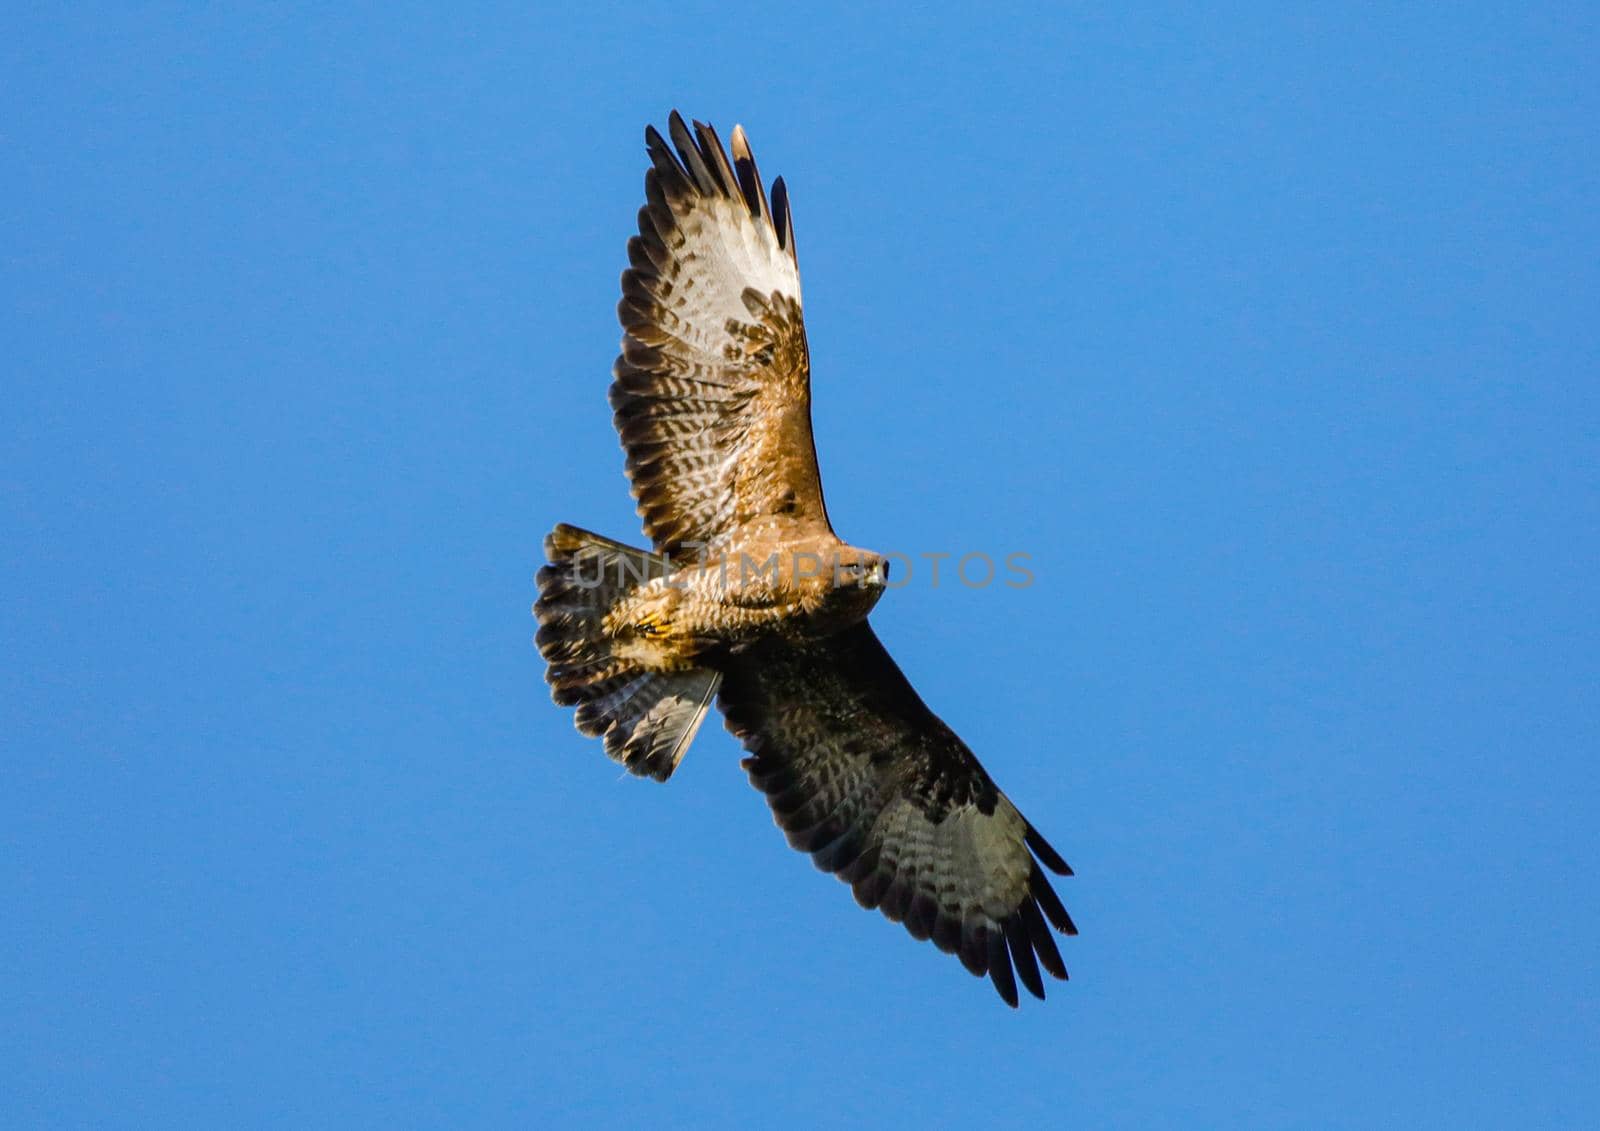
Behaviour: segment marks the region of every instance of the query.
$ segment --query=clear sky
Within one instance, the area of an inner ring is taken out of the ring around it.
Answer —
[[[1592,5],[1140,9],[1130,15],[983,5],[979,14],[683,3],[650,8],[377,6],[335,14],[79,5],[0,16],[0,644],[0,1103],[11,1126],[668,1126],[1483,1127],[1600,1125],[1596,525],[1600,515],[1599,20]],[[606,402],[623,247],[642,199],[643,127],[671,110],[748,129],[764,171],[791,186],[812,350],[817,442],[834,525],[855,543],[905,553],[1031,554],[1030,588],[907,585],[873,619],[909,677],[1079,872],[1057,885],[1083,932],[1062,947],[1074,980],[1014,1013],[953,960],[909,939],[786,846],[720,726],[708,724],[670,785],[626,779],[547,697],[528,612],[542,534],[559,520],[639,541]]]

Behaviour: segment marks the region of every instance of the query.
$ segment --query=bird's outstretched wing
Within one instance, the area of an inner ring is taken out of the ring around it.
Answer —
[[[877,908],[920,940],[929,938],[979,976],[987,974],[1008,1004],[1017,1005],[1017,977],[1037,998],[1045,996],[1039,967],[1062,980],[1068,976],[1049,927],[1071,935],[1077,931],[1042,869],[1070,876],[1069,867],[1001,793],[965,744],[922,702],[865,621],[835,636],[803,645],[773,639],[736,656],[726,669],[718,700],[728,725],[750,754],[743,763],[754,785],[764,792],[791,846],[810,854],[816,866],[848,882],[862,907]]]
[[[647,202],[638,215],[640,234],[630,240],[618,311],[624,334],[609,396],[627,459],[626,468],[646,531],[659,553],[676,554],[691,542],[713,548],[744,537],[773,538],[829,532],[811,434],[808,350],[802,318],[800,284],[786,189],[775,180],[769,204],[742,128],[734,127],[731,164],[713,128],[696,121],[692,131],[675,111],[669,125],[671,145],[651,126],[645,134],[651,165],[645,179]]]

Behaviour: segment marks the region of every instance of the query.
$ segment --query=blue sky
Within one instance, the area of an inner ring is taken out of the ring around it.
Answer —
[[[865,12],[678,4],[650,9],[348,8],[338,14],[116,6],[0,16],[0,314],[6,410],[0,416],[0,742],[0,1104],[23,1126],[488,1126],[1013,1125],[1116,1127],[1571,1126],[1600,1121],[1596,551],[1600,309],[1595,11],[1589,6],[1410,6],[1392,13],[1258,7]],[[910,678],[1079,872],[1058,886],[1084,933],[1062,947],[1074,981],[1014,1014],[952,960],[911,941],[786,847],[721,728],[708,725],[669,786],[625,779],[546,697],[528,615],[542,534],[560,520],[639,540],[606,403],[623,248],[642,196],[642,127],[672,109],[749,130],[765,173],[789,181],[806,293],[819,454],[834,524],[853,542],[892,550],[1031,554],[1031,588],[906,587],[873,620]]]

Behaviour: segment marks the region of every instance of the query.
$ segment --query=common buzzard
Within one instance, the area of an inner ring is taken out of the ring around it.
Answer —
[[[672,113],[668,140],[648,127],[645,194],[617,308],[624,335],[609,395],[632,489],[653,554],[562,524],[544,542],[549,563],[538,572],[537,638],[557,704],[576,706],[576,726],[634,773],[666,781],[681,760],[713,699],[749,754],[742,764],[794,847],[850,885],[857,900],[958,958],[1015,1007],[1018,978],[1037,998],[1045,996],[1040,967],[1060,980],[1068,976],[1050,929],[1077,933],[1043,869],[1070,876],[1066,863],[1001,792],[965,744],[923,704],[866,621],[889,577],[886,558],[846,544],[834,534],[824,504],[811,431],[809,365],[789,201],[781,177],[767,199],[743,129],[733,128],[731,162],[713,128]]]

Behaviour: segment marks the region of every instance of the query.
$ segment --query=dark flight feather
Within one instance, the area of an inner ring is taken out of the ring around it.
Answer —
[[[1017,980],[1035,997],[1045,996],[1041,970],[1061,980],[1067,973],[1046,922],[1068,933],[1075,930],[1046,878],[1045,865],[1064,873],[1065,863],[1000,792],[967,747],[921,702],[867,623],[813,643],[766,641],[741,652],[726,666],[718,700],[729,727],[751,754],[743,763],[753,785],[767,794],[775,819],[795,848],[811,852],[814,865],[850,883],[858,903],[904,925],[909,934],[958,955],[967,970],[988,975],[1002,998],[1015,1005]]]

